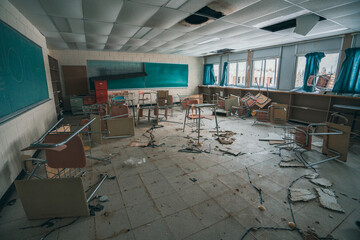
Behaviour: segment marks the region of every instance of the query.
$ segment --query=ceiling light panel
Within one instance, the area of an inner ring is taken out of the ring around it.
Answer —
[[[109,23],[99,22],[89,21],[85,20],[84,23],[85,29],[85,33],[88,34],[96,34],[105,35],[109,35],[112,29],[114,24],[113,23]]]
[[[71,32],[70,26],[69,23],[68,23],[66,18],[55,17],[51,17],[55,25],[59,31],[60,32]]]
[[[71,30],[71,32],[76,33],[80,33],[78,34],[85,33],[84,26],[84,21],[80,19],[68,19],[68,22],[70,26]]]
[[[191,14],[187,13],[168,8],[160,8],[145,24],[145,26],[150,27],[163,29],[167,29],[176,24],[176,23],[190,15]]]
[[[43,7],[47,13],[49,15],[59,17],[71,18],[75,18],[82,19],[83,17],[82,5],[82,1],[80,0],[60,0],[62,1],[56,0],[40,0],[40,2]]]
[[[65,32],[61,32],[63,33],[60,33],[61,37],[67,42],[86,42],[85,35],[83,34],[78,34]]]
[[[99,35],[91,34],[87,34],[86,37],[86,42],[89,43],[103,44],[107,43],[108,40],[108,36],[106,35]]]
[[[188,1],[186,0],[170,0],[166,5],[166,7],[170,8],[177,9],[181,6],[186,2]]]
[[[121,9],[123,4],[123,0],[100,0],[102,1],[96,0],[83,0],[83,6],[84,18],[86,19],[97,20],[107,22],[114,22],[117,18]]]
[[[132,2],[126,1],[123,5],[123,6],[116,21],[120,23],[132,25],[141,26],[145,24],[149,18],[151,18],[159,9],[159,7],[146,5],[134,2]]]
[[[236,12],[222,18],[222,20],[235,23],[241,24],[245,23],[262,16],[273,13],[274,12],[279,11],[282,9],[292,6],[290,3],[285,2],[282,0],[263,0],[261,1],[256,3],[242,9]]]
[[[161,33],[152,39],[153,40],[170,41],[171,41],[185,34],[181,32],[178,32],[170,30],[165,30],[165,31]]]
[[[13,5],[21,12],[26,16],[25,12],[26,13],[31,14],[35,14],[46,15],[46,13],[45,11],[38,0],[25,0],[27,1],[21,0],[9,0],[9,2]]]
[[[115,24],[112,30],[111,34],[112,36],[125,37],[132,37],[140,28],[141,27],[127,25],[123,24]]]

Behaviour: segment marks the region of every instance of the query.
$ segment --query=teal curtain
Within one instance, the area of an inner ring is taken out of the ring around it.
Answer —
[[[221,81],[220,86],[225,86],[227,85],[228,71],[228,62],[224,62],[223,72]]]
[[[307,92],[312,92],[316,89],[315,88],[314,86],[307,86],[307,82],[309,77],[312,75],[316,76],[318,73],[319,69],[319,65],[321,61],[322,58],[326,56],[325,55],[323,52],[312,52],[314,53],[309,53],[305,55],[306,59],[306,63],[304,75],[303,86],[303,90]],[[316,79],[316,77],[314,77],[314,82]],[[314,84],[312,85],[315,85],[315,81]]]
[[[360,66],[360,48],[350,48],[345,50],[346,56],[346,57],[341,67],[340,73],[332,91],[338,93],[355,93],[359,94],[360,92],[360,70],[359,72]]]
[[[204,73],[203,84],[206,85],[211,85],[215,84],[216,80],[215,77],[213,64],[205,64],[204,67]]]

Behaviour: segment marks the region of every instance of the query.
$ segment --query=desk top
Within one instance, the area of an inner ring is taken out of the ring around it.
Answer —
[[[216,104],[195,104],[190,106],[194,106],[195,108],[210,107],[216,107]]]
[[[335,108],[344,109],[356,111],[360,111],[360,106],[346,105],[341,105],[337,104],[332,106]]]

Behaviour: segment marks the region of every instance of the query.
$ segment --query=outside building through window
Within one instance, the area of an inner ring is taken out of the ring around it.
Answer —
[[[279,58],[275,58],[271,59],[266,59],[253,61],[253,65],[252,86],[254,87],[259,87],[276,88],[277,86],[278,70],[279,62]]]
[[[213,64],[215,79],[216,80],[215,84],[219,84],[219,64]]]

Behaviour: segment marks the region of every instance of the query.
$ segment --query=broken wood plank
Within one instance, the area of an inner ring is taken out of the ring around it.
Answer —
[[[279,144],[283,144],[286,142],[283,140],[270,140],[269,143],[271,145]]]

